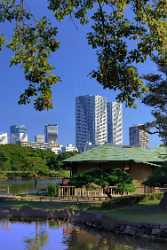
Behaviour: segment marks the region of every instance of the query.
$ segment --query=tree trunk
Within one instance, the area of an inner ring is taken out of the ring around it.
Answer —
[[[160,208],[165,209],[167,209],[167,192],[165,192],[160,202]]]
[[[111,192],[109,188],[104,188],[104,192],[111,200],[112,198]]]

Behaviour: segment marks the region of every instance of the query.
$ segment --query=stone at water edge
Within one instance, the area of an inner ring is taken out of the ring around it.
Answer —
[[[160,208],[165,209],[167,209],[167,192],[165,192],[163,197],[160,202]]]

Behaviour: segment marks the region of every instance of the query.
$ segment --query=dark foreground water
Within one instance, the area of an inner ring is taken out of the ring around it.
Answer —
[[[120,237],[109,234],[100,233],[88,230],[73,226],[69,224],[55,223],[42,223],[36,222],[28,224],[29,223],[13,223],[5,221],[4,222],[0,221],[0,250],[167,250],[167,243],[158,243],[151,241],[141,239],[139,240],[135,240],[131,238],[125,237]]]

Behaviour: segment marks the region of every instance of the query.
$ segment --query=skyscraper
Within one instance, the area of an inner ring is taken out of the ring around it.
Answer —
[[[108,143],[114,144],[115,145],[119,145],[123,144],[123,119],[122,104],[117,102],[108,102],[107,105],[107,118],[108,136]]]
[[[45,130],[44,128],[45,136],[45,142],[49,144],[57,144],[58,132],[58,125],[56,124],[47,124],[49,125],[45,125]]]
[[[107,105],[104,97],[100,96],[93,96],[85,95],[87,96],[82,96],[76,97],[76,145],[79,150],[80,151],[84,151],[90,143],[94,145],[98,145],[103,144],[107,142]]]
[[[145,124],[137,124],[139,125],[135,125],[129,128],[129,140],[130,146],[139,147],[148,148],[149,142],[149,137],[148,133],[144,130],[143,131],[142,126]]]
[[[18,144],[28,142],[28,136],[26,127],[23,125],[12,125],[10,128],[10,143],[13,144]]]

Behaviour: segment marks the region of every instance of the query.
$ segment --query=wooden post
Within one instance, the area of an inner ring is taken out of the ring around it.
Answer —
[[[10,194],[10,188],[8,184],[7,189],[7,194]]]

